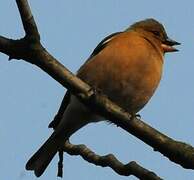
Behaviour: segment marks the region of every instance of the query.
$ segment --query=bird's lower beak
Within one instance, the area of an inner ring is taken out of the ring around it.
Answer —
[[[182,44],[169,38],[168,38],[162,43],[162,47],[165,53],[166,52],[175,52],[179,50],[177,49],[172,46],[177,45],[178,45]]]

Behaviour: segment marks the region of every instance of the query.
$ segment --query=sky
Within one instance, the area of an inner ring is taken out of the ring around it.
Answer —
[[[103,38],[111,33],[124,30],[132,23],[143,19],[152,17],[163,23],[170,37],[182,43],[177,53],[166,54],[165,59],[163,77],[159,87],[151,100],[147,105],[140,113],[145,122],[174,139],[186,142],[194,146],[194,109],[194,98],[193,94],[194,90],[194,83],[193,79],[194,75],[194,62],[193,58],[194,46],[194,24],[193,19],[194,13],[193,9],[194,1],[190,0],[184,1],[167,0],[159,1],[151,0],[147,1],[137,0],[100,0],[96,1],[92,0],[85,0],[47,1],[31,0],[30,4],[41,35],[41,41],[47,50],[69,69],[74,73],[82,65],[95,47]],[[35,180],[36,178],[32,172],[25,170],[25,165],[30,156],[33,154],[53,131],[47,127],[57,111],[65,92],[64,88],[39,68],[26,62],[17,60],[9,61],[7,56],[0,53],[0,142],[1,146],[0,151],[0,179],[24,180]],[[71,137],[71,142],[77,144],[85,144],[94,151],[101,155],[112,153],[120,160],[124,163],[134,160],[146,168],[153,171],[166,180],[191,180],[194,176],[194,171],[184,169],[180,166],[170,161],[158,152],[154,152],[152,148],[120,128],[105,122],[87,125]],[[110,179],[114,180],[121,179],[137,180],[133,177],[121,177],[109,168],[98,167],[85,161],[80,156],[71,156],[65,153],[64,160],[64,175],[63,179],[68,180],[78,179],[87,180],[91,179],[95,180]],[[18,11],[15,1],[1,0],[0,5],[0,35],[15,39],[23,37],[24,33]],[[38,179],[45,180],[61,179],[56,177],[58,158],[57,155],[43,175]]]

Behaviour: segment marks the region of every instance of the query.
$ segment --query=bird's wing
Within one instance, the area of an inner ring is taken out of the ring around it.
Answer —
[[[91,54],[86,62],[92,58],[93,57],[97,55],[101,50],[105,48],[110,41],[116,36],[121,33],[123,32],[117,32],[115,33],[114,33],[104,38],[96,47],[93,51],[92,54]]]
[[[49,125],[48,127],[51,128],[55,129],[59,123],[62,118],[63,114],[65,111],[70,101],[71,94],[69,90],[68,89],[63,99],[59,109],[53,120]]]

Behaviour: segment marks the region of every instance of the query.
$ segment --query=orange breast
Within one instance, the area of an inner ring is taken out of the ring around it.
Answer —
[[[93,87],[101,90],[105,94],[113,101],[131,113],[135,113],[139,111],[149,100],[153,94],[158,85],[161,78],[163,61],[161,55],[148,41],[134,33],[129,32],[127,33],[123,33],[111,41],[100,53],[95,56],[84,65],[78,72],[78,77],[85,81]]]

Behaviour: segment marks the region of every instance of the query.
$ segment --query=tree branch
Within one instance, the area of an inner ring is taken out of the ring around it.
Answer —
[[[23,25],[26,35],[27,36],[35,38],[35,40],[39,41],[40,39],[40,37],[37,26],[34,20],[33,16],[31,12],[30,7],[27,0],[16,0],[17,5],[19,10]]]
[[[124,176],[128,176],[133,175],[142,180],[148,179],[151,180],[163,180],[154,173],[142,167],[135,162],[133,161],[129,163],[125,164],[121,163],[114,155],[110,154],[104,156],[100,156],[91,151],[91,150],[84,145],[74,145],[72,144],[68,141],[65,142],[64,148],[65,152],[66,152],[71,155],[78,155],[82,156],[82,158],[88,162],[89,162],[98,166],[105,167],[109,167],[111,168],[117,173]]]
[[[155,151],[158,151],[167,157],[171,160],[179,164],[185,168],[194,169],[194,148],[186,143],[176,141],[161,133],[140,120],[135,118],[132,119],[130,114],[109,100],[106,96],[99,93],[94,90],[88,85],[73,74],[53,57],[53,56],[49,54],[41,44],[39,40],[39,34],[34,20],[28,4],[26,0],[16,0],[21,16],[26,36],[19,40],[13,40],[5,38],[1,36],[0,39],[0,52],[7,54],[9,57],[9,59],[22,59],[28,62],[36,65],[46,72],[63,86],[70,90],[76,96],[89,108],[105,117],[118,126],[140,139],[147,144],[154,148]]]

